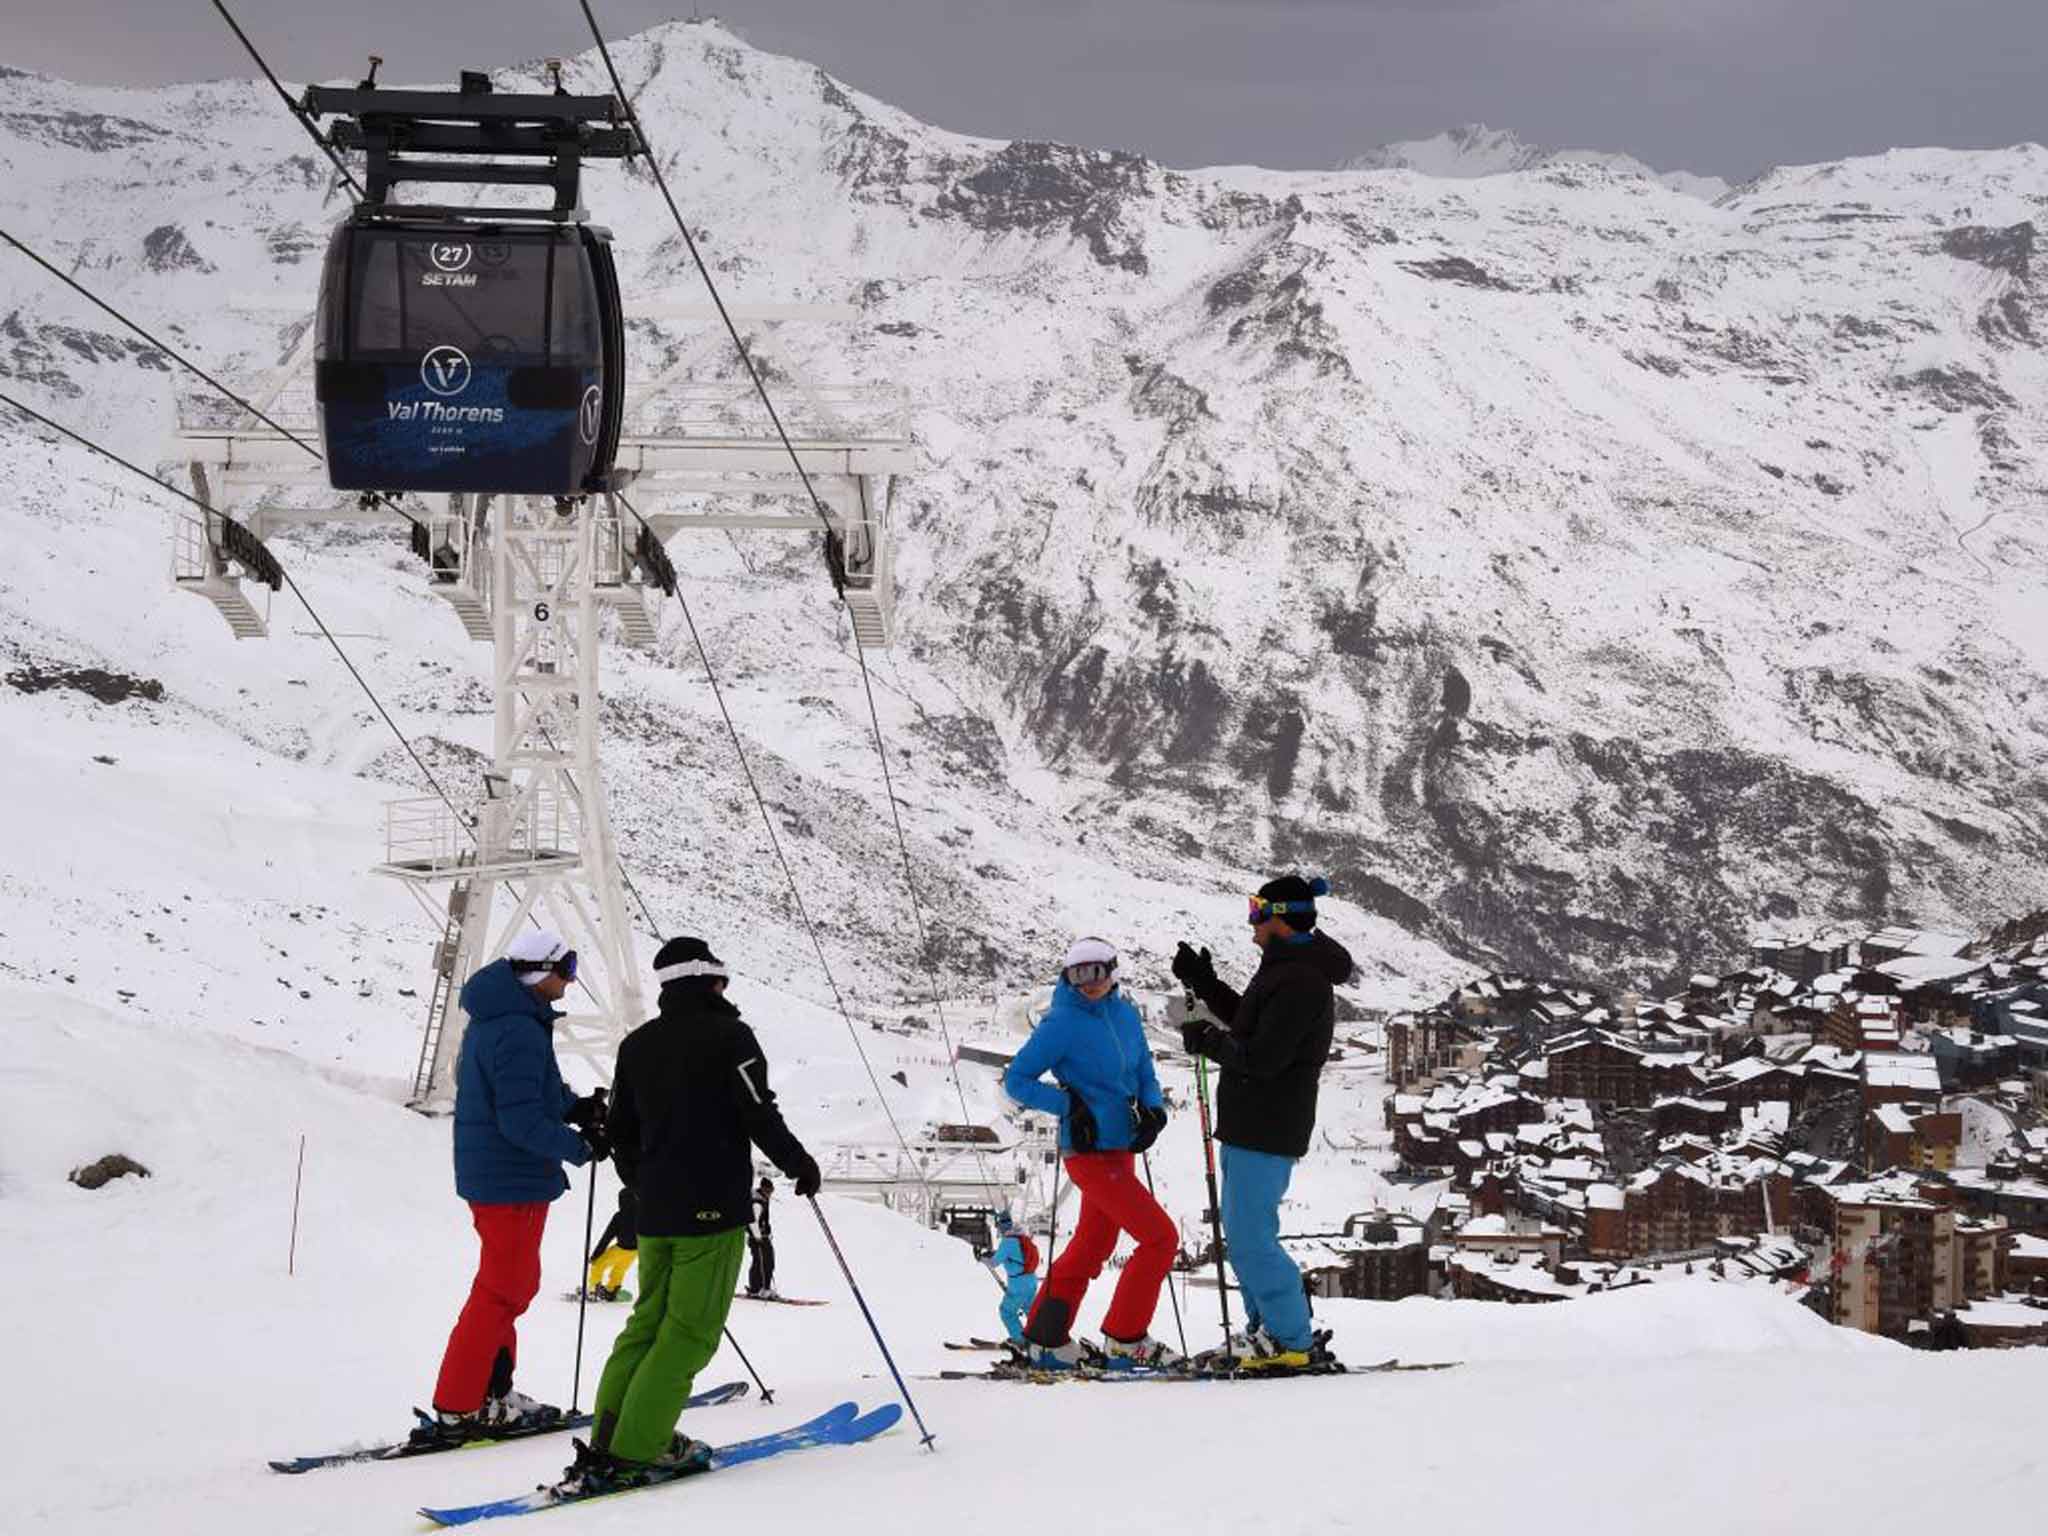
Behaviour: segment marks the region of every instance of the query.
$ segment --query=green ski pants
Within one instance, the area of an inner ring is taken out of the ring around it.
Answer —
[[[746,1247],[743,1227],[708,1236],[661,1237],[642,1234],[639,1241],[640,1291],[603,1371],[593,1409],[597,1444],[621,1459],[646,1462],[666,1453],[696,1376],[718,1351]]]

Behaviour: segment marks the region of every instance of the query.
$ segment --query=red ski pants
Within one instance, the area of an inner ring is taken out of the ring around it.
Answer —
[[[1120,1233],[1128,1232],[1138,1245],[1122,1272],[1102,1327],[1105,1336],[1131,1341],[1148,1334],[1162,1286],[1176,1254],[1179,1238],[1173,1222],[1136,1173],[1134,1154],[1128,1150],[1068,1155],[1064,1168],[1083,1197],[1075,1232],[1051,1264],[1033,1314],[1051,1296],[1068,1304],[1069,1316],[1077,1315],[1081,1300],[1114,1251]]]
[[[501,1351],[509,1368],[516,1360],[515,1324],[538,1292],[541,1274],[540,1247],[548,1203],[489,1204],[469,1203],[481,1247],[477,1273],[447,1345],[433,1399],[435,1409],[472,1414],[484,1404]]]

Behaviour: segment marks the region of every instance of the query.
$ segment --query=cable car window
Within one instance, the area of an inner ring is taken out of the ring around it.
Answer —
[[[553,317],[554,343],[558,358],[582,359],[601,357],[603,348],[602,320],[597,285],[588,260],[576,260],[578,253],[574,248],[564,248],[557,274],[553,297]]]
[[[556,275],[558,239],[528,240],[493,238],[487,231],[376,231],[359,236],[353,273],[355,333],[350,353],[359,360],[381,354],[416,356],[438,345],[455,345],[472,357],[523,363],[547,363],[556,357],[554,318],[548,297]],[[561,263],[562,272],[575,271],[575,263]]]

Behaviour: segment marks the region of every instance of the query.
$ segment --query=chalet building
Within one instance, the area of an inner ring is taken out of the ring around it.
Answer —
[[[1694,1163],[1677,1163],[1644,1171],[1629,1182],[1624,1191],[1624,1223],[1628,1257],[1682,1253],[1710,1248],[1718,1238],[1763,1233],[1790,1220],[1792,1209],[1792,1180],[1760,1160],[1713,1158]]]
[[[2048,1235],[2048,1180],[2019,1174],[2012,1167],[1995,1165],[1989,1169],[1957,1169],[1947,1178],[1955,1199],[1975,1214],[2002,1217],[2016,1230]]]
[[[2019,1042],[2015,1036],[1986,1033],[1968,1023],[1935,1030],[1931,1036],[1932,1052],[1943,1088],[1950,1091],[1986,1086],[2013,1074],[2019,1067]]]
[[[1346,1220],[1344,1234],[1358,1246],[1351,1255],[1351,1275],[1344,1295],[1363,1299],[1392,1300],[1428,1293],[1427,1236],[1424,1225],[1405,1213],[1376,1211],[1352,1216]]]
[[[1690,1135],[1715,1138],[1730,1129],[1738,1122],[1734,1108],[1724,1099],[1689,1096],[1674,1096],[1660,1099],[1651,1107],[1651,1124],[1659,1136]]]
[[[1941,1091],[1939,1070],[1930,1054],[1866,1053],[1863,1059],[1863,1101],[1866,1111],[1884,1103],[1938,1103]]]
[[[1901,1168],[1922,1171],[1947,1171],[1954,1167],[1962,1136],[1961,1111],[1939,1111],[1929,1106],[1887,1102],[1865,1112],[1865,1163],[1871,1169]]]
[[[1595,1259],[1625,1258],[1629,1252],[1625,1192],[1617,1186],[1603,1183],[1590,1186],[1586,1192],[1586,1222],[1584,1242],[1587,1253]]]
[[[1966,1298],[1987,1297],[2003,1292],[2009,1281],[2008,1251],[2015,1238],[2003,1218],[1982,1218],[1959,1215],[1955,1227],[1955,1275],[1960,1294]]]
[[[1785,1102],[1795,1116],[1804,1106],[1806,1088],[1804,1067],[1794,1063],[1781,1063],[1762,1056],[1745,1056],[1715,1069],[1709,1076],[1708,1095],[1736,1109],[1772,1102]]]
[[[1846,942],[1816,938],[1801,940],[1772,937],[1754,941],[1750,951],[1750,965],[1757,969],[1767,968],[1783,973],[1799,982],[1809,984],[1821,976],[1843,969],[1848,964],[1848,947]]]
[[[1964,1346],[1970,1348],[2009,1348],[2048,1345],[2048,1298],[2021,1296],[1993,1296],[1986,1299],[1962,1302],[1953,1317]]]
[[[1582,1099],[1590,1103],[1631,1108],[1650,1108],[1659,1097],[1692,1095],[1702,1084],[1696,1054],[1652,1052],[1611,1034],[1594,1032],[1561,1044],[1548,1053],[1547,1092],[1552,1096]]]
[[[1904,1019],[1896,998],[1845,992],[1830,1010],[1820,1032],[1821,1041],[1848,1051],[1898,1051],[1903,1036]]]
[[[1867,967],[1881,966],[1907,956],[1938,958],[1959,956],[1969,943],[1968,936],[1896,926],[1886,928],[1865,938],[1860,945],[1860,963]]]
[[[2038,1297],[2048,1298],[2048,1238],[2030,1233],[2021,1233],[2012,1237],[2006,1256],[2006,1284],[2016,1290],[2021,1290]]]
[[[1955,1275],[1955,1212],[1948,1207],[1900,1190],[1891,1183],[1845,1186],[1835,1190],[1830,1318],[1835,1324],[1902,1339],[1915,1321],[1926,1322],[1953,1309],[1960,1294]]]

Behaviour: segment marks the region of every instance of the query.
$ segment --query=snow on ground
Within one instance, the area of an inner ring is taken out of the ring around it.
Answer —
[[[940,1529],[1203,1532],[1526,1528],[1640,1532],[1916,1531],[1932,1518],[1974,1526],[2016,1522],[2037,1509],[2039,1354],[1920,1355],[1828,1327],[1784,1301],[1745,1287],[1674,1284],[1549,1307],[1426,1302],[1321,1304],[1352,1361],[1462,1359],[1454,1371],[1273,1384],[1031,1387],[912,1380],[939,1449],[926,1454],[911,1435],[545,1517],[556,1532],[642,1529],[666,1519],[848,1535]],[[468,1501],[527,1488],[560,1467],[567,1442],[546,1441],[427,1461],[277,1477],[263,1459],[384,1437],[426,1393],[473,1256],[466,1218],[448,1186],[446,1122],[415,1118],[347,1072],[218,1033],[170,1032],[39,987],[0,989],[0,1242],[15,1259],[0,1274],[10,1389],[0,1400],[13,1532],[410,1532],[418,1503]],[[812,1220],[792,1204],[779,1221],[783,1288],[830,1302],[819,1309],[737,1305],[731,1325],[779,1399],[703,1411],[688,1425],[713,1439],[743,1437],[851,1396],[871,1404],[891,1395],[876,1351]],[[994,1290],[962,1245],[876,1208],[827,1198],[825,1208],[901,1366],[919,1375],[973,1361],[940,1341],[994,1328]],[[522,1331],[521,1385],[553,1399],[569,1393],[576,1310],[557,1296],[577,1278],[582,1185],[554,1207],[543,1290]],[[62,1181],[70,1166],[119,1148],[155,1173],[88,1194]],[[593,1309],[583,1371],[584,1399],[624,1309]],[[285,1274],[294,1166],[301,1134],[308,1145],[295,1275]],[[1213,1292],[1193,1292],[1187,1322],[1201,1341]],[[706,1380],[745,1374],[727,1353]]]

